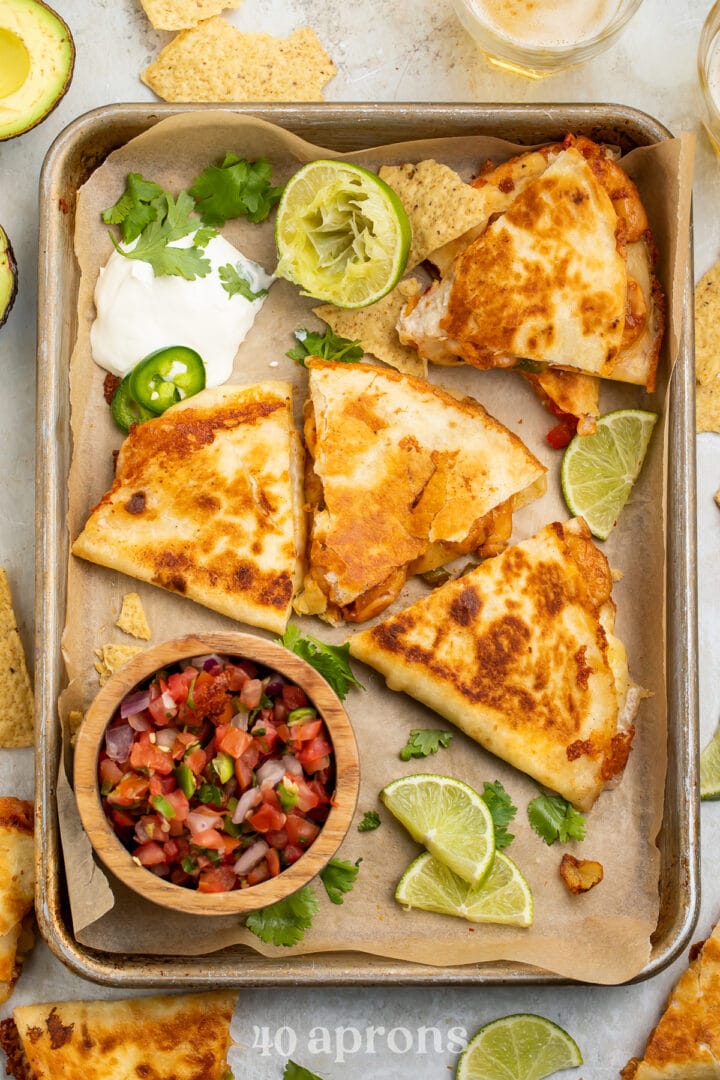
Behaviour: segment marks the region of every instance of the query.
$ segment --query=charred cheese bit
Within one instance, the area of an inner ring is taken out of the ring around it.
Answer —
[[[603,869],[602,864],[594,860],[578,859],[566,852],[562,858],[559,871],[562,879],[567,888],[572,894],[577,895],[588,891],[603,880]]]
[[[612,577],[604,554],[596,547],[582,518],[565,523],[551,523],[534,536],[440,587],[405,610],[350,638],[350,655],[380,670],[391,689],[403,690],[451,721],[485,748],[563,796],[580,810],[588,810],[607,783],[622,774],[630,749],[634,728],[619,729],[620,697],[628,681],[626,654],[613,634]]]

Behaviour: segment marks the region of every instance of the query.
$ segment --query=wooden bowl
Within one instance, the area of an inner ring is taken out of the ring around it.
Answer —
[[[312,880],[335,854],[347,833],[355,810],[359,787],[359,758],[354,733],[344,708],[324,678],[305,661],[280,645],[254,635],[238,632],[193,634],[161,643],[133,657],[104,684],[91,705],[77,735],[74,764],[75,792],[81,820],[95,850],[103,862],[124,884],[155,904],[191,914],[224,915],[254,911],[285,898]],[[219,893],[203,893],[168,882],[136,863],[115,832],[103,809],[98,785],[98,762],[106,728],[125,696],[153,673],[171,663],[210,653],[214,653],[251,660],[280,673],[303,689],[324,720],[334,750],[336,787],[330,813],[313,843],[299,859],[275,877],[247,888]]]

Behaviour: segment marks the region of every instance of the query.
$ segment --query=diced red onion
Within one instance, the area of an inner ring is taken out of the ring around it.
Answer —
[[[128,716],[127,720],[132,729],[139,732],[152,730],[153,724],[145,712]]]
[[[286,684],[284,679],[279,673],[273,673],[267,680],[265,683],[265,692],[270,697],[274,697],[281,693],[282,687]]]
[[[171,728],[160,728],[156,734],[156,745],[164,747],[171,750],[174,746],[178,733],[177,729]]]
[[[215,813],[204,807],[191,811],[186,820],[188,827],[194,836],[208,829],[215,828],[218,822],[220,815]]]
[[[249,714],[243,710],[234,715],[231,721],[231,726],[244,731],[247,731],[248,727],[248,720]]]
[[[256,771],[257,780],[261,785],[267,783],[274,787],[280,782],[285,774],[286,770],[284,763],[280,760],[275,758],[270,758],[263,763]]]
[[[164,708],[169,712],[173,712],[177,710],[177,705],[172,695],[168,690],[167,690],[162,693],[162,703]]]
[[[221,659],[214,655],[206,660],[203,666],[203,671],[208,672],[214,675],[219,674],[223,669],[223,665]]]
[[[222,666],[223,662],[221,657],[216,654],[205,654],[200,656],[191,658],[190,663],[191,665],[199,670],[205,669],[205,665],[210,662]]]
[[[149,691],[136,691],[125,697],[120,707],[120,718],[125,719],[134,714],[141,713],[148,708],[150,701]]]
[[[289,773],[293,775],[302,776],[304,771],[302,766],[298,759],[291,754],[285,754],[282,759],[282,762],[285,772]]]
[[[105,748],[109,758],[119,763],[125,762],[129,757],[133,742],[134,735],[133,730],[128,723],[122,725],[107,729],[105,735]]]
[[[258,805],[262,800],[262,795],[259,787],[249,789],[242,794],[232,815],[232,820],[234,824],[241,824],[251,809]]]
[[[233,868],[235,873],[240,876],[246,874],[251,870],[262,860],[269,849],[269,845],[263,840],[258,840],[243,852],[235,863]]]

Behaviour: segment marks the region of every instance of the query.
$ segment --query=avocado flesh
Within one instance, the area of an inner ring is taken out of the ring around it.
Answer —
[[[0,140],[12,138],[34,127],[57,105],[67,89],[73,72],[75,49],[70,30],[60,16],[42,0],[0,0]]]
[[[4,324],[14,303],[17,291],[17,268],[10,242],[4,230],[0,225],[0,328]]]

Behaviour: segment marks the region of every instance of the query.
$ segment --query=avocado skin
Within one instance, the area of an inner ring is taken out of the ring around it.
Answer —
[[[4,230],[0,225],[0,328],[6,322],[17,295],[18,279],[17,265],[11,244]]]
[[[52,75],[57,81],[52,99],[41,104],[38,112],[34,112],[35,102],[31,101],[25,114],[21,110],[16,123],[10,129],[0,130],[0,142],[17,137],[32,129],[49,115],[57,106],[64,96],[70,84],[74,69],[76,52],[73,38],[69,27],[63,18],[44,0],[29,0],[32,10],[32,30],[40,37],[46,35],[66,45],[66,55],[60,73]],[[25,36],[21,36],[32,58],[34,41]],[[16,0],[6,0],[5,8],[11,10],[17,5]],[[18,12],[25,12],[28,4],[28,0],[23,5],[17,3]],[[1,12],[0,14],[0,27],[4,26]],[[0,98],[0,110],[4,103]],[[23,87],[17,93],[22,93]]]

